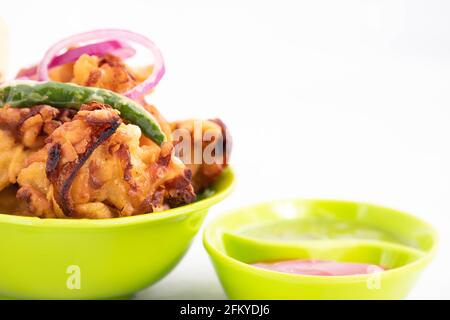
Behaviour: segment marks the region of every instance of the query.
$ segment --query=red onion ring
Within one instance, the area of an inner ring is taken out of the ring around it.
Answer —
[[[132,99],[136,99],[147,93],[155,87],[164,75],[165,70],[163,58],[161,52],[151,40],[142,35],[128,31],[119,29],[105,29],[101,30],[97,30],[75,35],[65,39],[52,46],[46,53],[38,68],[38,80],[43,81],[48,81],[48,70],[53,57],[57,55],[60,51],[83,42],[97,40],[115,40],[127,42],[132,41],[137,43],[147,48],[152,52],[154,60],[154,66],[152,74],[140,84],[127,92],[123,94]]]
[[[26,80],[30,79],[35,76],[36,76],[37,72],[37,65],[32,66],[27,68],[21,69],[14,79],[18,80]]]
[[[113,54],[123,59],[133,56],[136,52],[133,48],[124,43],[114,40],[110,40],[112,41],[108,41],[90,44],[72,49],[70,49],[63,54],[54,57],[51,61],[48,67],[50,69],[54,67],[76,61],[78,58],[84,54],[99,56],[103,56],[108,53]]]
[[[85,46],[69,49],[63,54],[55,56],[51,61],[48,67],[50,69],[62,65],[76,61],[81,56],[84,54],[99,56],[103,56],[107,54],[112,54],[123,59],[129,58],[135,55],[136,51],[131,47],[124,43],[114,40],[90,44]],[[16,79],[29,79],[36,76],[38,67],[37,65],[21,70],[16,77]]]

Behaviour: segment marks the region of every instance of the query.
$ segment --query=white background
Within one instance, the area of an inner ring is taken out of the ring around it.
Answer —
[[[0,13],[9,24],[11,37],[11,75],[20,67],[37,61],[51,44],[65,36],[95,28],[114,27],[130,29],[147,35],[157,43],[165,55],[167,74],[151,99],[169,119],[220,117],[230,126],[235,140],[232,162],[239,178],[234,195],[211,211],[209,218],[228,209],[263,200],[292,197],[333,198],[365,201],[409,211],[427,220],[438,228],[441,240],[438,257],[423,275],[409,298],[415,299],[450,298],[450,142],[450,1],[271,1],[213,3],[209,1],[190,1],[189,5],[181,3],[128,0],[115,3],[111,1],[31,1],[3,0]],[[154,299],[165,298],[212,299],[225,297],[198,236],[191,250],[179,266],[163,281],[141,293],[137,297]]]

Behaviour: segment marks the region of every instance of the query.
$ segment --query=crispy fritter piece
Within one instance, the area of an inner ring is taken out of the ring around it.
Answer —
[[[57,129],[47,140],[51,145],[48,149],[48,157],[46,163],[46,176],[51,182],[54,188],[54,197],[65,216],[75,216],[75,207],[70,192],[75,179],[83,166],[93,153],[99,146],[113,135],[121,123],[121,119],[117,113],[103,105],[95,103],[90,105],[83,107],[80,112],[76,115],[71,123]],[[68,134],[72,140],[67,140]],[[72,135],[75,131],[79,135]]]
[[[24,150],[23,146],[15,141],[14,137],[10,131],[0,129],[0,191],[1,191],[10,185],[16,183],[18,174],[24,165],[27,154]]]
[[[55,81],[64,82],[70,82],[85,86],[97,87],[111,90],[119,93],[123,93],[131,89],[142,81],[140,73],[135,73],[123,63],[121,59],[112,55],[106,55],[103,57],[92,56],[85,54],[78,58],[76,62],[67,64],[51,69],[49,73],[51,79]]]
[[[196,192],[200,192],[206,189],[216,182],[222,172],[227,166],[231,148],[231,139],[223,122],[218,119],[205,121],[188,120],[169,123],[154,106],[148,105],[143,97],[138,101],[156,118],[167,137],[169,143],[174,143],[176,156],[180,157],[193,174],[192,180]],[[152,66],[139,69],[133,69],[126,65],[121,58],[110,55],[103,57],[83,55],[76,61],[49,70],[50,78],[55,81],[66,82],[72,82],[80,85],[104,88],[120,93],[126,92],[146,79],[153,70]],[[36,136],[39,126],[39,118],[32,118],[23,129],[27,136],[24,142],[35,147],[43,144],[42,134]],[[179,129],[183,129],[190,138],[191,142],[189,155],[183,153],[181,138],[176,134]],[[148,137],[140,136],[140,148],[153,150],[152,156],[160,152],[160,148],[153,143]],[[208,154],[212,150],[219,153],[205,159],[204,154]],[[197,125],[200,125],[201,137],[195,134]],[[33,155],[29,158],[37,157],[39,155]],[[196,156],[200,153],[200,157]]]
[[[196,193],[201,192],[209,187],[217,181],[224,169],[228,166],[228,162],[230,155],[232,142],[226,126],[220,119],[204,120],[187,120],[172,123],[173,137],[176,148],[176,155],[181,158],[193,174],[193,183]]]
[[[30,156],[45,144],[44,139],[64,122],[69,120],[73,113],[71,110],[59,110],[46,105],[41,105],[31,108],[18,109],[6,107],[0,109],[0,191],[12,184],[16,183],[19,174],[26,164]]]
[[[155,212],[189,203],[195,200],[195,195],[191,180],[190,170],[178,159],[173,154],[173,145],[167,142],[160,147],[154,144],[140,145],[141,131],[137,126],[124,124],[115,110],[106,105],[94,103],[82,107],[72,120],[61,125],[46,139],[46,145],[33,155],[33,159],[19,174],[18,181],[20,188],[16,196],[28,204],[28,209],[37,216],[48,217],[107,218]]]
[[[45,144],[44,140],[49,135],[58,127],[63,123],[71,120],[71,119],[77,111],[66,109],[57,109],[47,105],[38,105],[31,108],[16,109],[8,107],[0,108],[0,128],[8,131],[12,133],[16,141],[22,144],[25,148],[36,149],[40,148]]]

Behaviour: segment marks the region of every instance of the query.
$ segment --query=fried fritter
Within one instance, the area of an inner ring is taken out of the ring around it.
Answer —
[[[160,147],[155,145],[140,145],[141,132],[137,126],[123,123],[115,110],[105,105],[93,103],[82,107],[72,120],[61,125],[47,137],[45,146],[34,154],[28,164],[20,173],[17,180],[20,187],[16,196],[27,203],[29,211],[37,216],[46,217],[107,218],[155,212],[189,203],[195,200],[195,194],[191,182],[191,171],[178,159],[173,154],[173,145],[167,142]]]
[[[101,58],[96,56],[91,56],[84,53],[76,62],[63,65],[55,68],[50,71],[50,78],[55,81],[64,82],[70,82],[85,86],[104,88],[119,93],[123,93],[129,90],[138,84],[141,78],[140,73],[133,71],[124,64],[120,58],[112,55],[107,55]]]
[[[40,105],[32,108],[18,109],[5,107],[0,109],[0,191],[12,184],[16,184],[18,174],[26,164],[30,155],[45,144],[44,139],[64,122],[69,120],[74,113],[72,110],[60,110],[44,105]]]
[[[231,139],[224,123],[218,119],[210,120],[189,120],[168,122],[155,107],[146,103],[143,97],[138,101],[156,119],[168,140],[160,146],[141,133],[139,127],[124,122],[116,111],[107,105],[94,102],[83,106],[80,111],[54,108],[44,105],[24,109],[0,108],[0,191],[10,186],[17,191],[16,196],[19,201],[21,214],[43,217],[74,218],[109,218],[155,212],[184,205],[194,201],[197,195],[214,184],[228,165],[231,147]],[[152,71],[152,66],[138,70],[129,68],[120,58],[110,55],[103,57],[83,55],[76,61],[50,69],[50,77],[53,81],[72,82],[80,85],[104,88],[120,93],[126,92],[146,79]],[[23,74],[28,74],[30,70],[24,70]]]
[[[17,183],[17,177],[20,171],[24,165],[26,154],[22,145],[15,142],[13,135],[9,131],[0,129],[0,191],[1,191],[10,185]]]
[[[185,120],[172,123],[173,137],[176,148],[176,155],[181,158],[191,171],[193,176],[193,184],[196,192],[201,192],[215,183],[223,171],[228,165],[231,149],[231,138],[225,125],[220,119],[204,120]],[[188,140],[187,145],[185,140]]]

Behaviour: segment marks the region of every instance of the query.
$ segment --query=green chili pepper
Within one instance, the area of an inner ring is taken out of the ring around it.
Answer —
[[[26,108],[41,104],[46,104],[54,107],[61,108],[79,109],[82,104],[93,102],[97,102],[107,104],[120,112],[122,118],[131,123],[140,127],[144,135],[151,139],[159,145],[166,141],[166,137],[158,123],[151,114],[135,101],[121,95],[105,89],[90,87],[85,87],[69,83],[47,82],[21,81],[14,81],[0,85],[0,107],[8,105],[14,108]]]

